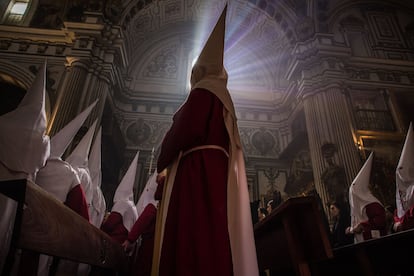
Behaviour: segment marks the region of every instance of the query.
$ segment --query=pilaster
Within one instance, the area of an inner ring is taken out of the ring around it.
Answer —
[[[313,171],[315,186],[323,201],[335,200],[339,197],[346,200],[348,188],[359,169],[361,164],[360,158],[353,138],[352,127],[346,100],[339,87],[334,87],[305,98],[304,99],[304,105],[309,145]]]
[[[347,100],[342,91],[347,78],[345,71],[345,63],[351,56],[349,48],[336,44],[331,34],[315,34],[315,36],[306,41],[297,44],[293,52],[294,57],[286,76],[292,81],[296,80],[296,96],[299,101],[303,100],[303,107],[306,120],[306,125],[315,187],[324,203],[338,199],[347,200],[349,186],[359,170],[361,162],[354,137],[351,115]]]
[[[82,106],[79,100],[83,98],[82,94],[85,81],[86,83],[88,69],[87,65],[78,59],[74,58],[68,58],[68,62],[66,65],[66,69],[61,86],[60,86],[58,98],[53,110],[50,124],[49,135],[52,136],[62,128],[75,117],[78,113],[79,106]]]

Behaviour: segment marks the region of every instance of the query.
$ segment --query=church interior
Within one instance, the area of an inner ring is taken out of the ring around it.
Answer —
[[[324,214],[329,222],[329,202],[340,200],[348,201],[349,186],[370,154],[374,153],[370,189],[384,206],[395,206],[395,172],[410,122],[414,121],[414,2],[399,0],[232,0],[228,2],[224,59],[224,64],[228,74],[228,87],[235,106],[244,153],[253,221],[257,221],[256,209],[279,195],[281,201],[318,193]],[[224,0],[109,0],[105,1],[33,0],[7,0],[0,2],[0,116],[16,108],[35,78],[41,64],[47,62],[46,98],[47,132],[51,137],[94,101],[99,101],[65,153],[66,157],[97,119],[96,130],[102,126],[102,190],[109,210],[117,187],[135,155],[139,151],[133,195],[138,199],[149,177],[155,170],[162,140],[172,121],[172,116],[188,96],[191,69],[225,4]]]

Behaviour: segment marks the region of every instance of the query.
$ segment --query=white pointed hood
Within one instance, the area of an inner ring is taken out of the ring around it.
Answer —
[[[86,200],[88,204],[88,209],[90,213],[93,196],[93,188],[92,181],[88,166],[88,157],[94,133],[96,128],[97,120],[89,127],[89,128],[86,134],[82,138],[73,151],[66,159],[66,160],[77,172],[81,181],[82,186],[85,194]]]
[[[412,122],[411,122],[408,130],[402,151],[397,167],[396,172],[396,201],[397,211],[398,217],[402,217],[405,213],[414,203],[414,140]]]
[[[101,178],[102,174],[101,169],[101,147],[102,131],[102,127],[99,127],[98,131],[91,149],[89,159],[88,165],[93,183],[94,187],[100,187],[101,185]]]
[[[87,132],[82,138],[81,140],[72,152],[66,159],[67,162],[71,164],[74,168],[79,167],[83,167],[88,166],[89,154],[92,142],[96,127],[97,123],[97,119],[94,122],[89,128]]]
[[[133,187],[135,182],[136,173],[139,153],[139,150],[135,156],[123,178],[118,186],[113,199],[114,204],[111,210],[121,214],[123,218],[123,222],[125,227],[130,230],[135,222],[138,218],[137,210],[134,201]]]
[[[139,151],[136,154],[129,167],[117,188],[117,189],[114,196],[113,202],[115,202],[123,200],[127,200],[134,201],[133,186],[134,186],[138,161]]]
[[[191,89],[200,88],[206,89],[215,94],[222,102],[227,110],[235,117],[235,112],[233,103],[229,92],[227,88],[227,84],[228,76],[223,64],[224,54],[225,28],[227,4],[222,13],[209,37],[192,69],[191,80]]]
[[[83,111],[79,114],[71,121],[51,138],[51,148],[50,157],[55,158],[63,157],[62,156],[69,145],[72,141],[74,137],[87,118],[98,101],[98,100],[95,101]]]
[[[32,85],[29,89],[16,109],[10,112],[0,116],[0,162],[10,170],[20,173],[22,172],[31,175],[35,174],[45,163],[50,153],[50,144],[49,137],[45,134],[47,125],[46,118],[45,105],[46,61],[40,68]]]
[[[365,210],[365,206],[371,203],[376,202],[381,203],[372,193],[369,187],[370,183],[370,177],[372,168],[373,160],[373,151],[371,153],[356,177],[355,178],[350,186],[349,191],[349,197],[351,212],[351,216],[353,219],[352,226],[356,226],[360,222],[368,219]]]
[[[138,216],[139,217],[145,208],[148,204],[152,204],[156,207],[157,207],[157,203],[158,201],[154,199],[154,196],[158,185],[156,181],[157,175],[156,171],[150,177],[147,182],[145,187],[136,205],[137,208]]]
[[[89,169],[91,175],[93,191],[92,206],[92,211],[90,215],[91,221],[95,226],[99,228],[103,221],[106,211],[106,202],[103,194],[101,188],[102,175],[101,166],[101,147],[102,127],[100,127],[96,136],[93,144],[91,150],[88,163]]]

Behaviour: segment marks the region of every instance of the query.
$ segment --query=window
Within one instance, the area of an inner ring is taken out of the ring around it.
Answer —
[[[27,8],[28,4],[29,3],[21,2],[17,2],[15,3],[14,3],[10,12],[10,14],[16,15],[20,15],[20,16],[24,15],[24,14]]]
[[[29,0],[23,0],[19,1],[12,1],[9,3],[9,7],[5,14],[4,19],[4,24],[13,25],[20,25],[23,21],[25,15],[28,9],[29,5]]]
[[[350,47],[353,56],[358,56],[362,57],[371,56],[370,50],[370,46],[368,38],[369,36],[366,30],[365,26],[365,22],[358,18],[354,16],[348,16],[340,22],[346,43]]]
[[[351,94],[351,101],[353,106],[356,125],[358,130],[379,131],[395,131],[395,127],[393,119],[390,111],[388,105],[388,97],[385,91],[357,91],[353,90]]]

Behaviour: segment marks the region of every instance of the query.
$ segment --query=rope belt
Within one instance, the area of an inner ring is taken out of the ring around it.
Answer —
[[[229,155],[227,151],[222,147],[217,145],[200,145],[202,146],[197,146],[188,150],[184,152],[182,156],[184,157],[185,156],[192,152],[199,150],[208,149],[216,149],[222,151],[228,158],[229,156]]]

